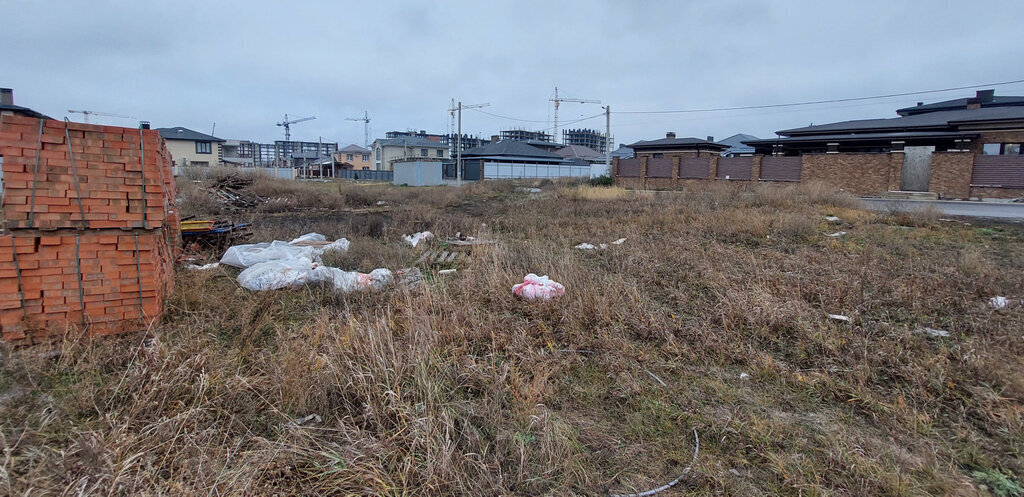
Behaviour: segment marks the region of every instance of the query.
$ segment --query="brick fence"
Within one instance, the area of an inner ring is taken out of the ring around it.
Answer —
[[[173,286],[173,262],[180,246],[171,157],[157,131],[74,123],[4,115],[0,124],[0,153],[3,176],[2,215],[7,228],[0,232],[0,340],[32,343],[51,339],[78,327],[95,335],[143,329],[160,317],[163,299]]]
[[[899,152],[877,153],[822,153],[797,156],[762,156],[728,157],[682,152],[669,157],[652,157],[644,155],[629,159],[614,159],[613,176],[617,185],[636,188],[672,189],[697,181],[783,182],[793,183],[814,181],[861,196],[881,196],[890,191],[900,190],[904,155]],[[965,199],[971,197],[1008,198],[1019,197],[1024,189],[1024,156],[981,156],[968,152],[951,151],[932,153],[929,191],[937,193],[940,197]],[[990,176],[998,179],[977,184]],[[995,187],[988,183],[999,183]]]

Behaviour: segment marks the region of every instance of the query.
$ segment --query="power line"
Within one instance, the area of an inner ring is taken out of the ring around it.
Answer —
[[[883,95],[869,96],[791,103],[746,106],[700,109],[648,111],[615,111],[616,114],[663,114],[686,113],[717,112],[725,111],[746,110],[800,106],[868,100],[927,94],[995,86],[1002,86],[1024,82],[1024,79],[1004,82],[991,83],[922,91],[898,93]]]
[[[492,116],[504,119],[516,121],[538,123],[547,123],[547,120],[536,120],[522,119],[506,116],[501,115],[478,109],[469,109],[471,110]]]

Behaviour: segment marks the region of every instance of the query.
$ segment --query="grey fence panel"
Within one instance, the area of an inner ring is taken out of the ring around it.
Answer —
[[[753,157],[719,157],[717,179],[746,180],[750,180],[752,177],[753,161]]]
[[[670,158],[652,158],[648,160],[647,175],[648,178],[672,178],[672,170],[673,160]]]
[[[642,165],[639,158],[633,158],[629,159],[620,159],[617,174],[620,177],[640,177],[642,172]]]
[[[393,181],[393,171],[367,170],[338,170],[336,173],[336,178],[341,179],[349,179],[363,181],[374,181],[389,182]]]
[[[762,160],[760,174],[760,180],[767,181],[794,182],[799,182],[801,178],[802,164],[802,157],[798,156],[786,157],[788,156],[763,156]]]
[[[975,155],[971,183],[972,186],[1003,188],[1024,188],[1024,155]]]
[[[711,157],[696,157],[694,158],[680,158],[679,178],[686,179],[709,179],[710,175]]]

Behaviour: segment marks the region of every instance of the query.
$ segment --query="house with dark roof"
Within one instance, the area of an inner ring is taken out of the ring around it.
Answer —
[[[0,88],[0,116],[7,115],[18,115],[27,117],[49,119],[48,117],[29,108],[19,106],[14,104],[14,96],[13,89],[7,88]]]
[[[166,142],[168,151],[171,153],[175,166],[187,166],[204,167],[224,165],[222,145],[226,140],[202,133],[183,127],[157,128],[160,135]]]
[[[442,161],[449,158],[449,146],[420,136],[401,136],[394,138],[377,139],[372,143],[373,157],[373,170],[393,170],[392,163],[396,161],[414,160],[437,161]]]
[[[802,178],[822,181],[861,195],[885,195],[900,196],[904,192],[914,192],[927,196],[946,198],[1018,197],[1024,194],[1024,97],[995,95],[993,90],[983,90],[974,96],[898,109],[898,117],[847,121],[780,130],[776,138],[743,141],[755,149],[755,154],[767,157],[800,157]]]
[[[723,151],[721,155],[729,157],[733,157],[751,155],[755,153],[754,147],[744,144],[744,141],[758,140],[758,137],[748,134],[738,133],[722,140],[718,141],[719,144],[726,145],[730,148]]]
[[[589,163],[604,161],[604,154],[593,149],[582,145],[568,145],[554,151],[553,153],[567,159],[572,160]]]
[[[590,167],[588,163],[573,163],[559,155],[528,144],[528,142],[513,140],[502,140],[466,150],[462,155],[463,161],[462,171],[458,171],[458,178],[465,180],[494,179],[521,179],[575,177],[589,177]],[[445,178],[455,178],[454,164],[445,169]]]
[[[678,156],[698,156],[702,153],[719,154],[729,146],[717,143],[710,139],[706,140],[692,137],[678,138],[674,132],[667,132],[665,138],[653,140],[639,141],[628,146],[633,150],[636,157],[646,156],[652,158],[662,158]]]

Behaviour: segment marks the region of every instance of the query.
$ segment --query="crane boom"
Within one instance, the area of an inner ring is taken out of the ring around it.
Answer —
[[[292,124],[299,123],[316,119],[317,117],[313,116],[291,120],[288,119],[288,115],[286,113],[284,116],[284,121],[276,124],[278,126],[284,127],[285,131],[285,135],[286,141],[290,141],[290,125]]]
[[[90,115],[119,118],[128,119],[135,119],[135,117],[111,113],[102,112],[86,110],[68,110],[69,113],[78,113],[84,115],[84,122],[88,124]]]
[[[364,111],[364,117],[348,118],[344,119],[347,121],[360,121],[364,122],[364,148],[369,146],[368,140],[369,132],[369,127],[370,119],[368,116],[368,111]]]
[[[555,143],[559,143],[558,130],[558,110],[561,102],[586,103],[592,103],[601,104],[600,100],[573,98],[560,97],[558,93],[558,88],[555,86],[554,98],[548,100],[554,102],[553,123],[553,140]]]

